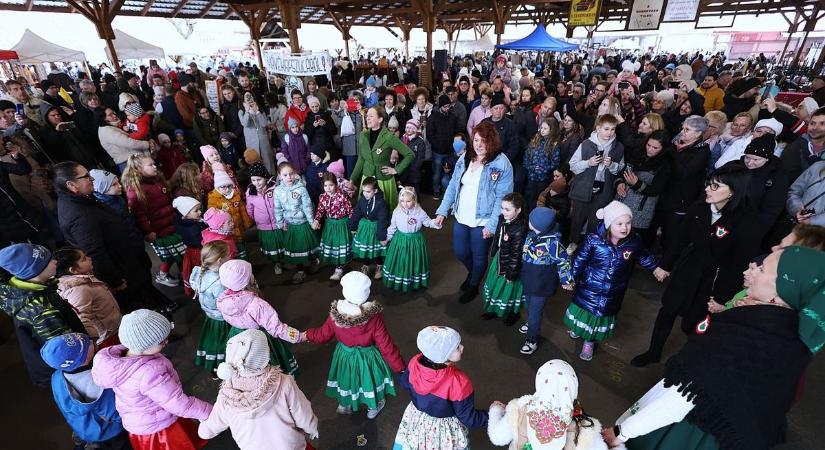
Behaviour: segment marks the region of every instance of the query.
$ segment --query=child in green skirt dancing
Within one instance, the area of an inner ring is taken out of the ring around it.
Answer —
[[[213,379],[217,379],[216,369],[225,358],[225,351],[230,325],[224,321],[222,315],[217,306],[217,299],[225,291],[225,287],[220,283],[219,270],[220,266],[231,258],[231,250],[226,242],[218,240],[205,244],[201,250],[201,260],[199,266],[194,267],[190,276],[189,283],[195,294],[205,315],[204,321],[196,349],[195,364],[213,370]]]
[[[282,272],[281,261],[283,257],[283,232],[278,226],[276,221],[274,196],[275,182],[270,173],[262,163],[254,163],[249,168],[250,184],[247,190],[246,205],[247,212],[257,228],[260,248],[262,254],[274,263],[274,273],[279,276]]]
[[[316,260],[319,247],[318,238],[309,224],[314,219],[313,206],[303,182],[296,173],[291,163],[283,161],[278,167],[278,171],[281,182],[274,190],[276,223],[285,231],[284,238],[284,262],[297,265],[297,270],[292,279],[294,284],[301,284],[307,278],[304,269],[304,265]]]
[[[368,276],[355,270],[343,276],[341,282],[344,299],[332,302],[329,316],[321,327],[307,330],[303,334],[303,340],[319,344],[324,344],[334,338],[338,340],[331,364],[325,394],[338,401],[337,414],[350,414],[363,404],[368,407],[367,418],[374,419],[384,406],[386,395],[395,395],[394,373],[400,373],[405,367],[405,363],[385,325],[382,312],[382,305],[375,301],[368,301],[371,282]]]
[[[374,279],[381,279],[386,246],[382,242],[387,241],[387,229],[389,225],[389,219],[388,208],[383,195],[378,186],[376,177],[367,177],[361,182],[362,192],[356,206],[349,220],[349,230],[355,233],[352,239],[352,254],[354,259],[362,262],[361,272],[369,276],[371,264],[375,264]]]
[[[232,327],[229,333],[230,338],[240,333],[246,329],[261,329],[267,332],[270,351],[270,364],[279,366],[283,372],[295,376],[298,372],[298,364],[288,345],[284,342],[292,344],[300,342],[301,334],[298,330],[282,322],[274,308],[260,297],[250,263],[244,260],[234,259],[221,265],[219,271],[220,281],[226,288],[217,301],[217,306],[225,321]]]
[[[527,221],[524,216],[525,199],[518,193],[511,193],[504,196],[501,203],[501,215],[499,219],[491,251],[493,258],[488,270],[483,292],[484,319],[489,320],[499,317],[505,317],[504,323],[509,326],[515,324],[519,318],[519,314],[524,304],[522,284],[519,277],[521,266],[523,247],[527,233]]]
[[[342,279],[344,265],[349,262],[351,253],[350,236],[348,228],[348,222],[353,210],[350,200],[338,187],[336,176],[332,173],[326,171],[323,175],[323,193],[319,196],[315,218],[312,224],[314,230],[321,230],[321,221],[324,221],[323,230],[320,243],[321,255],[321,262],[327,264],[335,264],[335,270],[329,280],[337,281]]]
[[[441,226],[434,222],[418,204],[416,190],[412,187],[406,186],[401,188],[398,196],[399,202],[393,213],[387,232],[387,239],[390,243],[387,250],[386,262],[382,269],[384,285],[398,291],[408,292],[428,285],[429,271],[429,260],[427,246],[421,228],[425,226],[439,230]]]

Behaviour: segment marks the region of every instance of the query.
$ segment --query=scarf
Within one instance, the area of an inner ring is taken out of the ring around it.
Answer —
[[[767,449],[781,442],[786,424],[785,415],[794,399],[799,378],[813,357],[798,337],[799,320],[794,310],[770,305],[737,307],[711,316],[705,333],[691,335],[683,348],[667,362],[664,375],[665,387],[675,386],[695,406],[686,417],[689,422],[717,438],[721,448],[728,450],[746,450]]]
[[[792,246],[784,249],[779,261],[776,284],[778,296],[799,313],[799,337],[812,353],[818,352],[825,342],[825,252],[820,251],[805,247]]]
[[[578,380],[574,370],[567,362],[556,359],[547,362],[539,368],[535,381],[536,391],[525,406],[525,415],[527,419],[527,439],[533,450],[559,450],[563,449],[567,440],[567,430],[572,420],[574,408],[574,403],[578,393]]]

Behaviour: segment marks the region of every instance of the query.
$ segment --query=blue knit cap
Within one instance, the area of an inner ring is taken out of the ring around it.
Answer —
[[[88,354],[88,350],[91,344],[91,340],[88,335],[81,333],[69,333],[49,339],[40,350],[41,357],[45,363],[54,369],[70,372],[82,366]]]
[[[22,280],[28,280],[37,276],[47,267],[52,258],[52,254],[50,250],[43,246],[34,244],[24,243],[20,243],[11,245],[0,250],[0,267],[12,274],[15,277]]]
[[[454,139],[453,144],[453,149],[456,155],[463,151],[466,147],[466,143],[462,140],[458,139]]]
[[[541,233],[548,231],[552,227],[555,222],[556,213],[553,209],[544,207],[537,207],[529,214],[529,221],[532,226]]]
[[[366,85],[369,86],[375,86],[376,84],[376,79],[374,75],[371,75],[366,81]]]
[[[94,180],[93,185],[95,192],[105,194],[108,190],[114,183],[118,179],[116,175],[110,172],[103,170],[97,169],[93,169],[88,172]]]

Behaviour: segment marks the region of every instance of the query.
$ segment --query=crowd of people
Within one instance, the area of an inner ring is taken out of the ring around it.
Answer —
[[[760,58],[729,63],[722,55],[631,55],[590,60],[578,51],[539,61],[502,54],[450,58],[429,89],[417,84],[422,60],[395,62],[401,82],[393,83],[375,66],[356,81],[350,61],[336,61],[332,74],[305,79],[305,90],[291,90],[252,66],[162,70],[154,60],[135,73],[79,74],[75,81],[57,69],[34,86],[21,79],[6,81],[0,111],[3,144],[0,168],[0,307],[11,319],[33,384],[49,388],[82,448],[195,449],[228,428],[241,449],[304,449],[318,436],[318,419],[294,379],[301,373],[292,345],[337,341],[324,391],[346,416],[365,406],[372,420],[401,386],[412,396],[396,434],[394,449],[469,449],[468,428],[487,427],[491,443],[516,449],[708,449],[769,448],[784,440],[785,415],[803,392],[804,370],[825,342],[825,77],[813,76],[810,96],[793,106],[776,101],[765,84],[768,69]],[[382,305],[370,296],[373,281],[401,294],[427,288],[430,278],[429,245],[421,228],[441,229],[451,222],[453,252],[468,274],[455,288],[462,305],[481,297],[481,319],[498,319],[526,337],[519,353],[530,356],[539,348],[544,307],[560,287],[573,293],[562,319],[571,339],[581,341],[580,360],[591,361],[600,343],[616,335],[624,297],[636,264],[666,284],[648,347],[630,361],[637,368],[660,362],[677,317],[688,343],[667,361],[661,380],[609,428],[584,412],[577,398],[579,380],[568,362],[552,359],[538,369],[535,393],[477,410],[470,377],[458,367],[464,349],[459,331],[439,325],[425,326],[417,336],[418,355],[403,357],[385,324]],[[320,327],[301,331],[287,324],[258,288],[249,251],[259,251],[275,273],[299,285],[328,265],[343,291]],[[204,313],[194,361],[223,383],[213,404],[186,394],[172,363],[164,356],[177,306],[156,284],[195,295]],[[203,88],[210,77],[220,82],[220,108],[212,109]],[[348,92],[333,91],[328,79],[356,85]],[[421,205],[426,192],[439,206],[430,214]]]

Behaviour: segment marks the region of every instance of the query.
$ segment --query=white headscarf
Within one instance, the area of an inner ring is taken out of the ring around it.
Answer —
[[[572,420],[574,404],[578,394],[578,380],[574,370],[567,362],[556,359],[547,362],[539,368],[536,377],[536,391],[526,405],[527,433],[528,441],[534,450],[563,450],[567,439],[567,429]]]

